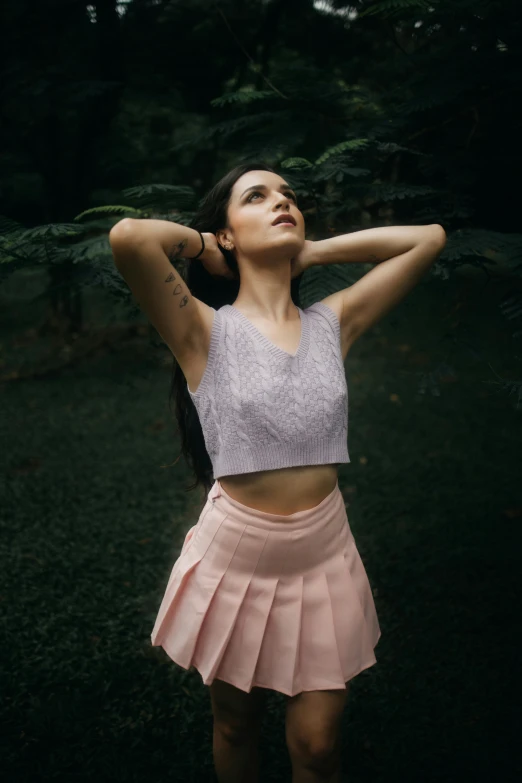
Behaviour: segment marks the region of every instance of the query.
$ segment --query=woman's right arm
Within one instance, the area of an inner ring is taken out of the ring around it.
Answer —
[[[124,218],[111,229],[109,239],[116,267],[128,285],[142,310],[181,364],[199,351],[204,339],[205,325],[203,310],[206,305],[193,296],[180,275],[171,262],[177,257],[192,257],[197,255],[201,248],[201,240],[198,231],[166,220]]]

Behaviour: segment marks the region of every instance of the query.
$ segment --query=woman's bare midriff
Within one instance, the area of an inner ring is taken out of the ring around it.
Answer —
[[[338,479],[338,464],[301,466],[229,476],[220,477],[219,481],[228,495],[244,505],[270,514],[288,515],[315,507],[334,490]]]

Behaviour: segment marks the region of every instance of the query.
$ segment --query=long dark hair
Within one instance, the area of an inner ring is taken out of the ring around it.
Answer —
[[[184,490],[192,490],[201,485],[206,495],[210,490],[214,480],[211,460],[207,451],[197,411],[188,391],[185,376],[174,357],[169,402],[169,408],[172,414],[172,404],[175,403],[175,415],[177,420],[181,443],[181,451],[196,477],[196,482]],[[224,305],[233,303],[238,296],[240,284],[238,264],[232,252],[221,248],[227,265],[237,276],[237,281],[210,275],[199,260],[193,261],[186,259],[185,269],[180,272],[188,288],[195,297],[217,310]],[[274,169],[264,163],[245,163],[235,167],[219,180],[203,198],[189,227],[204,232],[215,232],[228,226],[227,215],[231,192],[234,184],[242,175],[252,170],[262,170],[276,173]],[[301,307],[299,288],[302,274],[291,280],[291,299],[297,307]]]

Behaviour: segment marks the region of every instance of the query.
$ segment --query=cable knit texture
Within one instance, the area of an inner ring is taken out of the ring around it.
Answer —
[[[293,355],[273,344],[234,306],[228,304],[215,311],[207,365],[196,392],[188,390],[198,412],[206,445],[213,467],[214,480],[223,476],[296,466],[350,462],[347,444],[348,406],[348,391],[341,351],[340,324],[335,312],[320,301],[303,310],[298,308],[301,320],[301,339],[297,352]]]

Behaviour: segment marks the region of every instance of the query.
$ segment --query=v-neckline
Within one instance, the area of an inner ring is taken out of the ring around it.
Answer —
[[[308,318],[301,308],[297,307],[299,314],[301,325],[301,335],[299,344],[296,352],[292,354],[276,345],[271,341],[239,310],[233,305],[227,305],[234,316],[239,318],[245,323],[251,334],[261,340],[270,352],[274,355],[281,354],[290,359],[300,358],[307,352],[309,344],[309,329]]]

